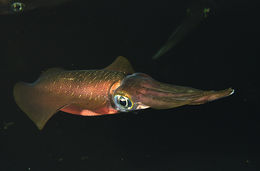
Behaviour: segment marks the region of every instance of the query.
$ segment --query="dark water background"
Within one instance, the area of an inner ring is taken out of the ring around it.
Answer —
[[[76,0],[50,9],[45,8],[27,12],[21,15],[0,16],[1,88],[0,141],[0,171],[18,171],[27,170],[38,171],[66,170],[85,171],[90,170],[151,171],[155,170],[192,171],[260,171],[260,134],[259,91],[259,10],[256,1],[216,1],[218,5],[218,11],[202,24],[188,37],[168,54],[155,61],[151,60],[152,56],[167,39],[173,30],[181,23],[187,3],[181,0],[167,1],[123,1],[115,0],[85,1]],[[147,73],[159,81],[203,89],[221,89],[232,87],[237,91],[230,97],[199,106],[188,106],[167,110],[156,110],[150,109],[134,113],[125,113],[111,116],[99,117],[82,117],[59,112],[49,121],[43,131],[39,131],[24,113],[18,108],[13,99],[12,92],[13,85],[19,81],[33,82],[43,70],[52,67],[62,67],[68,69],[90,69],[103,68],[112,62],[119,55],[126,56],[132,63],[136,71]]]

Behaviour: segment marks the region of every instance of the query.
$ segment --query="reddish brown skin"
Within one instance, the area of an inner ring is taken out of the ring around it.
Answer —
[[[89,116],[105,114],[112,114],[118,112],[112,106],[110,98],[112,92],[118,87],[120,82],[126,76],[121,72],[110,71],[104,70],[82,70],[78,71],[63,71],[57,72],[53,74],[49,74],[40,78],[40,80],[36,82],[35,86],[45,93],[50,93],[57,97],[61,97],[68,100],[71,103],[59,110],[69,113],[82,115]]]

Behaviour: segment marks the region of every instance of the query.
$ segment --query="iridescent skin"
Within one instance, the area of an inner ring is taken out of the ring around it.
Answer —
[[[110,114],[118,112],[111,107],[110,91],[112,91],[118,86],[120,82],[126,75],[123,73],[114,71],[98,70],[90,70],[70,71],[66,71],[62,70],[43,77],[34,85],[45,92],[42,93],[50,93],[57,97],[62,97],[65,101],[69,101],[70,104],[65,106],[61,110],[70,113],[74,114],[87,115],[93,115]]]
[[[192,88],[172,85],[161,83],[142,73],[135,73],[132,67],[126,58],[122,57],[118,57],[111,65],[101,70],[89,70],[67,71],[56,68],[48,70],[41,75],[38,80],[31,84],[21,82],[16,84],[14,88],[14,94],[15,100],[18,105],[40,129],[42,129],[48,120],[56,113],[60,110],[68,113],[87,116],[92,116],[132,111],[146,108],[165,109],[172,108],[184,105],[194,105],[201,104],[233,94],[233,89],[228,89],[220,91],[204,91]]]

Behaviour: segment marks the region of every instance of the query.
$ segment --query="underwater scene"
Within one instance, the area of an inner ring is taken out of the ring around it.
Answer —
[[[0,121],[0,171],[147,171],[260,171],[260,130],[259,91],[259,40],[260,36],[259,13],[259,2],[255,0],[167,0],[157,1],[81,0],[0,0],[1,37],[0,42],[1,57],[2,93]]]

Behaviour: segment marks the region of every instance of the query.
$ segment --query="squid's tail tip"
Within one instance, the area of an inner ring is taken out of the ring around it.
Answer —
[[[42,131],[45,125],[36,125],[39,131]]]

